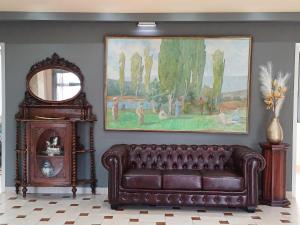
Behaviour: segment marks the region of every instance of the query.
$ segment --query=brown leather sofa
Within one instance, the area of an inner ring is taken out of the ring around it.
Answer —
[[[254,212],[258,202],[258,173],[264,169],[265,165],[265,159],[258,153],[245,146],[233,145],[123,145],[115,145],[105,152],[102,158],[102,163],[109,173],[108,184],[108,189],[109,201],[113,210],[121,205],[138,204],[184,206],[182,205],[199,206],[211,206],[234,207],[245,208],[249,212]]]

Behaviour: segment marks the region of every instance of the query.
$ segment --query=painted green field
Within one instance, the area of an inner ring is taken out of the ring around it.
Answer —
[[[157,114],[145,110],[144,120],[144,124],[140,125],[138,123],[138,118],[134,111],[128,111],[119,111],[119,117],[117,121],[113,121],[111,113],[109,111],[107,116],[108,120],[106,126],[107,129],[118,130],[154,130],[159,131],[159,130],[182,131],[196,131],[231,132],[245,132],[245,120],[241,123],[233,124],[229,124],[223,125],[220,121],[218,115],[210,115],[192,114],[184,115],[184,114],[177,118],[173,117],[165,120],[160,120]],[[241,118],[245,118],[246,111],[240,113]],[[230,113],[225,116],[230,118]]]

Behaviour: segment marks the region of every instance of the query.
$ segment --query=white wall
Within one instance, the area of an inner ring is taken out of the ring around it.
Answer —
[[[297,141],[298,139],[297,148],[297,160],[296,162],[297,166],[300,166],[300,141],[299,143],[300,139],[300,123],[297,123]]]
[[[3,50],[1,44],[0,46],[0,124],[2,121],[1,122],[2,117],[2,52]]]
[[[1,44],[0,45],[0,116],[1,130],[0,135],[2,142],[3,143],[3,139],[2,136],[3,132],[2,117],[2,74],[3,70],[2,66],[5,66],[1,64],[4,62],[2,62],[4,58],[2,58],[2,55],[4,50]],[[3,160],[5,156],[3,152],[3,145],[2,143],[2,146],[0,150],[1,151],[1,156],[0,161],[1,159],[1,167],[0,184],[0,194],[4,188],[3,189],[4,184],[4,180],[5,176],[3,175],[4,171],[3,172],[4,164],[4,160]]]

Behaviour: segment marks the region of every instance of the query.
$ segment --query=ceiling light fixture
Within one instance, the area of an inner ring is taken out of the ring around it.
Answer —
[[[148,27],[153,27],[151,28],[156,27],[156,23],[154,22],[138,22],[137,26],[140,27],[145,27],[143,28]]]

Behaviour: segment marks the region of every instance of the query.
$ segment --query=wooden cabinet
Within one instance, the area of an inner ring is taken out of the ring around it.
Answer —
[[[262,153],[266,161],[266,166],[263,172],[262,181],[262,196],[261,203],[273,206],[286,206],[290,204],[290,201],[286,197],[286,152],[288,149],[288,145],[286,144],[273,145],[268,143],[261,143],[260,145],[262,149]]]
[[[72,123],[68,121],[31,121],[27,123],[28,144],[29,166],[28,171],[29,169],[28,183],[34,186],[71,186],[71,172],[72,138]],[[57,139],[58,153],[48,155],[47,151],[47,143],[50,143],[55,138]]]
[[[96,190],[96,183],[94,137],[94,125],[96,118],[92,111],[92,107],[86,99],[86,94],[82,92],[83,82],[83,76],[79,68],[74,64],[55,54],[51,57],[39,62],[32,66],[27,76],[27,89],[24,99],[19,106],[19,111],[16,115],[16,191],[17,195],[21,186],[24,198],[26,195],[28,186],[39,187],[63,187],[70,186],[75,198],[78,185],[90,185],[92,193],[95,194]],[[83,154],[89,155],[89,164],[77,166],[79,162],[78,158]],[[79,179],[78,174],[79,168],[89,168],[89,177],[83,177]],[[80,135],[84,135],[83,139],[86,143],[80,143]]]

